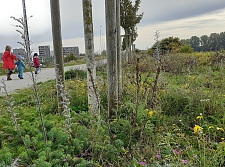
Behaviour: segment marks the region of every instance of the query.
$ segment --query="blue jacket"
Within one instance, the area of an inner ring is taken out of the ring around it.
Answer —
[[[23,68],[27,68],[26,67],[23,61],[21,60],[17,60],[15,63],[16,66],[17,64],[18,71],[23,70]]]

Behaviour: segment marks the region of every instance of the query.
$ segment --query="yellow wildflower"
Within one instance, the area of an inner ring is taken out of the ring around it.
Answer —
[[[225,129],[217,127],[216,129],[221,131],[225,131],[223,130]]]
[[[161,90],[162,93],[166,93],[166,90],[162,89],[164,90]]]
[[[194,129],[193,127],[194,133],[196,133],[197,134],[202,131],[202,127],[198,125],[195,125]]]
[[[223,142],[225,138],[221,138],[221,139]]]
[[[214,126],[209,126],[208,129],[210,129],[214,128]]]
[[[194,79],[195,79],[195,76],[189,76],[189,78]]]
[[[86,84],[85,83],[81,83],[81,84],[82,87],[86,87]]]
[[[183,88],[187,88],[188,86],[188,84],[186,84],[182,85]]]
[[[153,111],[149,111],[149,116],[152,117],[153,115]]]
[[[197,119],[202,119],[204,117],[200,115],[195,118]]]

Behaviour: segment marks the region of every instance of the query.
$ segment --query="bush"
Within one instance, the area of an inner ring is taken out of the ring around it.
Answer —
[[[79,58],[77,57],[72,53],[68,55],[64,58],[64,62],[66,63],[71,61],[76,60]]]
[[[74,78],[79,79],[85,79],[87,75],[85,71],[76,69],[72,69],[65,72],[65,79],[70,79]]]
[[[166,72],[170,72],[176,74],[181,74],[186,72],[190,72],[190,70],[197,65],[197,60],[196,56],[195,56],[188,54],[171,54],[164,56],[162,59],[162,69]]]

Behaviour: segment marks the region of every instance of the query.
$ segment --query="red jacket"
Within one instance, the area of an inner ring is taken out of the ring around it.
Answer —
[[[15,69],[14,59],[15,61],[17,58],[15,55],[8,51],[5,51],[2,58],[3,59],[4,67],[3,65],[4,69]]]
[[[33,58],[34,66],[35,67],[39,67],[40,66],[40,62],[38,58],[39,57],[35,57]]]

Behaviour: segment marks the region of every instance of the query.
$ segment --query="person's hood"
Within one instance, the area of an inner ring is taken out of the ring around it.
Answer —
[[[9,56],[11,53],[9,51],[5,51],[4,54],[4,56]]]
[[[21,55],[18,55],[17,58],[21,60],[24,59]]]

